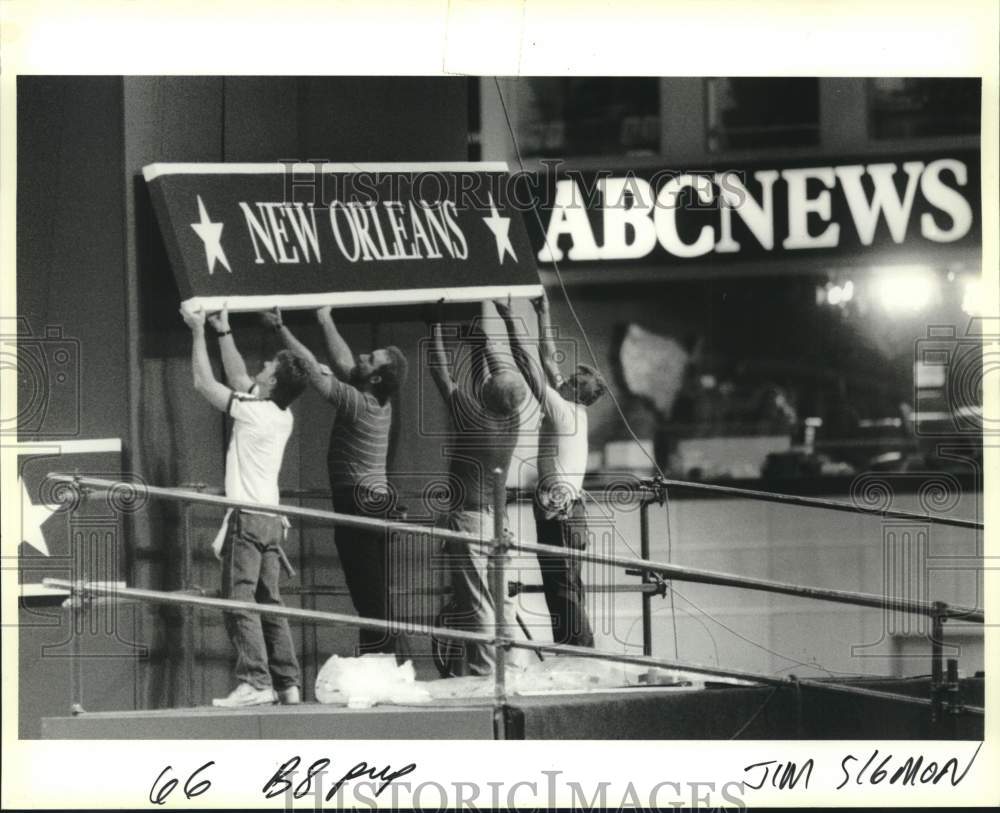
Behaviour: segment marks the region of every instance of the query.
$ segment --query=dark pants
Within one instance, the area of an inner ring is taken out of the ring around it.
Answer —
[[[279,546],[283,540],[284,526],[278,517],[234,511],[230,517],[222,552],[222,580],[221,593],[223,598],[269,605],[282,605],[279,589],[280,561]],[[226,630],[237,654],[235,672],[237,679],[259,689],[273,687],[280,690],[300,684],[300,673],[287,619],[247,612],[224,612]]]
[[[554,642],[587,647],[594,647],[593,633],[586,613],[579,560],[538,553],[538,558],[547,606],[551,619]],[[538,544],[581,550],[586,547],[588,533],[585,508],[580,500],[574,502],[567,516],[548,519],[536,502],[534,510]]]
[[[357,614],[362,617],[388,620],[392,619],[388,561],[389,549],[388,540],[389,532],[384,529],[368,531],[342,526],[335,529],[335,541],[349,592]],[[387,519],[389,500],[382,495],[353,489],[333,488],[333,507],[336,512],[379,519]],[[402,636],[379,630],[360,629],[358,654],[375,653],[394,653],[401,658],[407,655],[408,649]]]

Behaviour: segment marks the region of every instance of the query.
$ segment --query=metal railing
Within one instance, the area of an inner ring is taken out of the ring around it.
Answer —
[[[980,609],[834,589],[803,586],[685,567],[641,558],[589,553],[585,551],[513,540],[503,531],[507,493],[498,471],[494,472],[494,526],[492,539],[425,525],[375,519],[295,506],[261,504],[179,489],[170,489],[75,475],[51,474],[50,480],[70,484],[82,494],[125,487],[140,490],[146,495],[188,504],[204,504],[229,509],[244,509],[317,520],[359,529],[403,532],[410,540],[446,540],[488,548],[492,567],[491,590],[500,608],[507,585],[505,557],[510,549],[633,569],[648,577],[658,576],[670,579],[768,592],[929,616],[932,621],[932,692],[928,699],[815,680],[775,676],[653,658],[647,653],[637,656],[562,644],[519,640],[508,634],[502,609],[496,613],[492,635],[440,627],[295,608],[268,606],[187,594],[90,584],[84,581],[46,580],[47,584],[81,594],[129,597],[142,601],[224,611],[236,609],[323,624],[339,624],[386,631],[433,636],[448,640],[489,645],[495,648],[494,692],[493,703],[497,738],[503,738],[508,695],[504,654],[507,649],[518,648],[738,679],[766,685],[803,687],[931,707],[933,720],[941,719],[946,702],[951,713],[984,714],[982,707],[957,704],[954,689],[944,677],[943,652],[943,623],[947,618],[984,623],[984,613]],[[957,673],[949,661],[948,677]],[[643,599],[651,599],[651,593],[643,590]]]
[[[650,559],[649,512],[652,505],[668,505],[668,488],[803,507],[874,516],[884,519],[902,519],[958,527],[983,530],[983,523],[977,520],[859,505],[826,498],[784,494],[715,484],[665,479],[658,474],[652,478],[625,483],[638,497],[640,513],[640,557],[644,562]],[[663,576],[645,568],[629,568],[625,574],[641,577],[641,584],[615,584],[590,587],[590,592],[620,593],[637,592],[641,594],[642,646],[644,655],[652,655],[652,601],[655,596],[666,597],[668,588]],[[282,498],[305,499],[331,499],[331,492],[326,489],[286,489],[281,492]],[[619,482],[618,486],[607,489],[586,489],[587,497],[596,502],[609,497],[615,501],[621,501],[623,484]],[[536,494],[530,489],[507,489],[507,504],[532,503]],[[508,595],[543,592],[543,587],[515,581],[508,584]],[[305,595],[331,594],[336,588],[326,585],[298,588],[297,593]],[[190,574],[190,543],[186,532],[183,542],[185,554],[186,573]],[[396,499],[423,498],[424,494],[396,492]],[[594,476],[621,479],[621,472],[598,474]],[[191,484],[200,493],[206,493],[204,484]],[[442,594],[449,592],[447,587],[433,591]],[[185,587],[190,586],[189,580],[184,580]],[[803,591],[790,594],[806,595]]]

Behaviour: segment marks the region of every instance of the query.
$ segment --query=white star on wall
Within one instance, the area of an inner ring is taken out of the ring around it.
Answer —
[[[50,555],[42,529],[43,524],[51,517],[53,512],[61,507],[57,504],[33,504],[25,486],[23,479],[19,478],[22,497],[22,542],[36,549],[45,556]]]
[[[214,223],[210,219],[200,194],[197,198],[199,210],[200,221],[190,225],[203,241],[209,274],[213,274],[216,260],[220,262],[225,269],[231,273],[231,269],[221,244],[222,223]]]
[[[509,235],[510,217],[500,217],[493,198],[489,195],[491,215],[483,218],[485,223],[493,233],[496,241],[499,261],[501,265],[508,252],[516,263],[517,259]]]

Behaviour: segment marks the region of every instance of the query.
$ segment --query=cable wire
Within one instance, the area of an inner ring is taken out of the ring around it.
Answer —
[[[768,653],[789,661],[795,665],[818,668],[831,676],[838,674],[850,674],[848,673],[839,673],[835,670],[830,669],[817,662],[804,662],[768,647],[747,637],[718,619],[713,615],[696,604],[679,591],[675,591],[679,597],[717,624],[741,640]]]
[[[571,300],[559,266],[549,245],[544,225],[536,207],[531,207],[536,219],[545,244],[549,251],[549,256],[553,258],[551,263],[567,306],[584,342],[595,368],[601,374],[600,365],[593,347]],[[676,613],[673,604],[673,596],[675,592],[697,610],[742,640],[771,654],[804,666],[817,667],[831,675],[836,673],[817,663],[806,663],[771,649],[748,638],[729,627],[680,593],[675,590],[672,581],[669,586],[671,598],[671,614],[674,632],[674,655],[678,658],[677,649]],[[607,393],[612,401],[624,427],[638,447],[660,476],[667,480],[666,475],[638,437],[631,425],[611,387],[607,387]],[[494,82],[520,171],[524,173],[525,167],[504,96],[498,79],[494,76]],[[668,561],[672,561],[671,554],[670,513],[668,504],[667,509],[667,527]],[[624,538],[614,527],[615,532]]]
[[[671,612],[671,617],[673,628],[674,653],[675,659],[679,659],[678,642],[674,596],[673,580],[667,581],[667,588],[669,592]],[[670,503],[669,498],[666,493],[666,488],[664,485],[666,523],[667,531],[667,559],[668,563],[672,563],[672,537],[670,517]]]
[[[552,265],[566,304],[585,344],[595,369],[601,374],[601,365],[580,319],[571,300],[563,277],[549,245],[547,235],[537,207],[531,207],[552,260]],[[626,430],[639,449],[660,476],[666,480],[666,475],[634,431],[612,388],[608,387],[607,392]],[[494,77],[494,82],[514,149],[520,171],[524,172],[524,163],[498,77]],[[679,657],[676,615],[671,581],[670,590],[671,618],[673,633],[674,654],[675,658]],[[668,501],[666,508],[668,535],[667,541],[668,549],[668,562],[672,561],[672,544],[670,536],[670,510]]]
[[[570,299],[567,289],[557,262],[553,258],[552,265],[565,301],[581,335],[596,370],[603,375],[595,351]],[[607,391],[619,415],[626,430],[644,455],[660,475],[666,479],[666,476],[653,457],[649,453],[632,428],[612,388],[608,386]],[[524,173],[525,167],[509,113],[498,79],[494,76],[494,82],[514,149],[519,168]],[[531,207],[546,245],[550,249],[543,223],[536,207]],[[554,256],[550,250],[550,256]]]
[[[793,665],[817,668],[832,676],[853,674],[829,669],[817,662],[804,662],[768,647],[753,640],[735,630],[704,609],[675,589],[672,582],[669,587],[671,595],[676,592],[677,596],[689,604],[698,612],[738,638],[749,644],[777,657],[790,661]],[[616,523],[612,523],[612,530],[625,544],[627,548],[632,549],[632,544],[618,528]],[[675,651],[677,646],[676,615],[673,605],[671,609],[672,619],[674,623]],[[596,499],[584,489],[583,492],[597,505]],[[686,613],[692,618],[699,620],[693,613]],[[715,646],[715,638],[709,633],[710,638]],[[716,658],[718,663],[718,651],[716,646]]]
[[[774,687],[760,706],[755,712],[729,739],[734,740],[740,737],[756,720],[765,710],[775,696],[779,692],[779,687]]]

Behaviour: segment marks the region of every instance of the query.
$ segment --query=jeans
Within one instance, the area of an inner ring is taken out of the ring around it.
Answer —
[[[335,532],[335,542],[348,589],[357,614],[361,617],[392,620],[389,571],[388,564],[389,548],[388,542],[389,531],[385,529],[369,531],[339,525]],[[378,519],[386,519],[391,500],[377,492],[342,487],[332,490],[335,512]],[[359,629],[358,654],[375,653],[396,654],[399,660],[409,655],[409,648],[404,636],[379,630]]]
[[[488,549],[455,541],[447,540],[444,547],[448,560],[454,596],[459,612],[449,625],[459,629],[493,635],[495,631],[495,599],[490,589],[490,580],[493,570]],[[490,675],[495,665],[494,648],[488,644],[465,643],[462,662],[449,664],[452,675]],[[493,509],[472,511],[455,511],[448,515],[447,527],[452,530],[475,535],[485,540],[491,540],[494,534]],[[527,640],[527,636],[518,622],[515,603],[507,593],[505,586],[502,602],[502,611],[506,635],[519,640]],[[507,663],[522,667],[530,664],[532,656],[529,650],[511,648],[507,653]],[[512,578],[514,573],[505,570]]]
[[[585,608],[580,563],[578,559],[538,553],[538,558],[547,606],[551,619],[554,642],[594,648],[594,637]],[[538,544],[581,550],[586,547],[588,533],[585,509],[581,500],[576,500],[566,516],[547,519],[539,505],[535,502],[534,511]]]
[[[284,537],[284,527],[280,518],[234,510],[230,517],[222,552],[222,578],[221,593],[223,598],[269,605],[282,605],[279,589],[280,561],[279,547]],[[241,611],[224,612],[225,627],[237,654],[235,672],[237,679],[259,689],[271,687],[279,690],[300,685],[301,678],[287,619]]]

